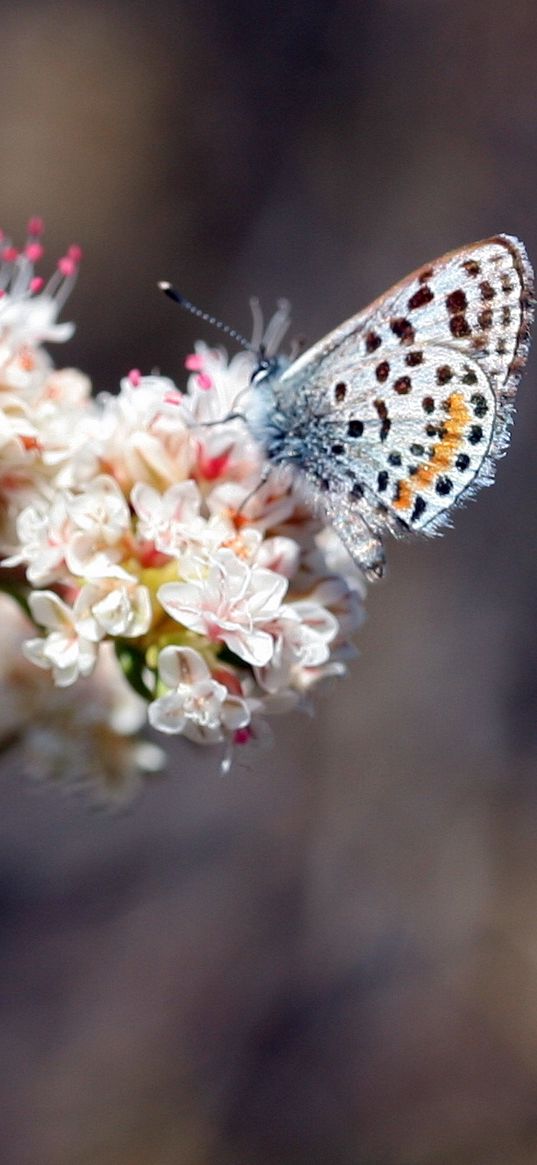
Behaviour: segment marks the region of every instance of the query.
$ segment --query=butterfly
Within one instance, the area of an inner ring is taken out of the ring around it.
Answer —
[[[304,483],[311,502],[333,527],[357,564],[370,579],[381,576],[384,568],[383,534],[436,533],[449,524],[454,509],[493,480],[496,459],[506,451],[517,384],[526,361],[533,310],[533,273],[523,244],[511,236],[499,235],[449,253],[418,269],[291,362],[261,353],[252,377],[252,389],[243,412],[247,425],[263,449],[268,468],[291,465]]]

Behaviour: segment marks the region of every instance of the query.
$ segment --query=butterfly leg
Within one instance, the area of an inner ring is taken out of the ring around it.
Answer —
[[[239,514],[243,511],[245,507],[264,485],[267,481],[271,474],[273,467],[267,462],[263,468],[258,481],[254,488],[246,495],[238,507],[237,512]]]
[[[245,415],[239,412],[231,412],[219,420],[207,421],[203,422],[199,421],[194,421],[189,427],[196,429],[199,428],[206,428],[220,426],[234,420],[240,420],[247,424],[247,419]]]

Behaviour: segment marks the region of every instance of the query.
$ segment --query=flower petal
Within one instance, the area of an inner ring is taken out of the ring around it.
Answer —
[[[162,681],[168,688],[175,688],[181,685],[193,685],[210,678],[209,668],[200,654],[191,648],[172,645],[164,648],[159,654],[158,665],[159,674]]]

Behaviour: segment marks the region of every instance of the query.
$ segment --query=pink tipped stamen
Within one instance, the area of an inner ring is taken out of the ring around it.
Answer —
[[[68,247],[67,255],[74,263],[78,265],[81,261],[83,257],[83,252],[81,247],[77,244],[73,244]]]
[[[141,384],[142,376],[140,370],[136,369],[132,369],[128,374],[127,378],[130,383],[133,387],[137,387]]]
[[[55,298],[58,308],[62,307],[72,290],[78,271],[79,260],[81,253],[80,249],[73,244],[66,254],[59,259],[56,266],[56,270],[48,282],[45,291],[48,295]]]
[[[252,736],[251,730],[247,727],[236,730],[234,736],[234,743],[242,745],[247,743],[251,740]]]
[[[1,257],[2,261],[7,263],[11,263],[15,262],[18,257],[19,252],[13,246],[9,246],[4,248]]]
[[[25,247],[24,254],[29,261],[34,264],[38,262],[42,257],[44,253],[44,249],[41,243],[37,242],[32,242]]]
[[[213,382],[211,378],[205,373],[201,372],[196,377],[196,383],[199,388],[205,391],[211,389],[213,386]]]
[[[71,278],[76,272],[77,268],[77,264],[71,256],[66,255],[58,260],[57,265],[58,270],[64,278]]]
[[[187,356],[185,360],[185,368],[190,371],[195,372],[200,372],[203,367],[203,358],[199,355],[194,353]]]
[[[30,293],[33,294],[38,294],[42,289],[44,285],[44,278],[37,276],[32,278],[29,285]]]
[[[38,216],[30,217],[27,228],[28,235],[34,238],[39,238],[44,232],[44,220]]]

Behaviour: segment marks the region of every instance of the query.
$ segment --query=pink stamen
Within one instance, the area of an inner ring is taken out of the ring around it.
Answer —
[[[6,294],[6,293],[5,289],[0,289],[0,298],[3,298]]]
[[[68,254],[59,259],[57,263],[57,268],[63,276],[67,278],[72,276],[76,273],[77,266],[76,262]]]
[[[127,378],[133,387],[138,387],[141,381],[142,377],[140,370],[136,369],[132,369],[128,374]]]
[[[211,378],[204,373],[201,373],[196,376],[196,383],[199,388],[203,390],[210,390],[213,386],[213,382]]]
[[[3,252],[1,257],[4,262],[10,263],[14,262],[17,258],[19,253],[15,247],[6,247]]]
[[[44,253],[44,247],[38,242],[31,243],[26,246],[24,253],[30,262],[35,263],[41,259]]]
[[[203,367],[203,358],[199,355],[194,353],[187,356],[185,360],[185,366],[187,370],[195,372],[201,371]]]
[[[76,264],[80,263],[83,257],[83,252],[80,246],[76,244],[73,244],[68,247],[67,256],[73,260]]]
[[[31,293],[35,294],[41,291],[44,285],[44,278],[37,276],[31,279],[29,286]]]
[[[37,237],[41,236],[44,232],[44,221],[41,217],[35,216],[30,218],[27,228],[28,233],[30,236]]]
[[[245,727],[236,730],[234,736],[234,742],[237,744],[246,744],[252,738],[252,734],[249,728]]]

